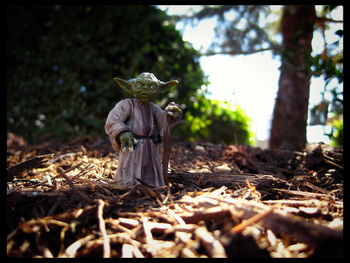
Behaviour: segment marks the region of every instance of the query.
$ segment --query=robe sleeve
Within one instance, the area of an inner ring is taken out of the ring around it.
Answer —
[[[126,99],[117,103],[113,109],[109,112],[106,122],[105,127],[105,131],[109,137],[113,148],[115,151],[119,151],[120,147],[120,146],[117,140],[118,136],[121,132],[128,131],[131,129],[125,124],[125,122],[132,112],[132,103],[131,99]]]

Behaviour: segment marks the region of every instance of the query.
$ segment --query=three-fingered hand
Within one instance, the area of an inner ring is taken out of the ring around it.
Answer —
[[[134,137],[131,132],[127,131],[120,133],[119,139],[121,144],[121,150],[124,151],[127,149],[132,152],[134,149],[134,141],[135,141]]]
[[[171,102],[165,109],[165,110],[169,116],[170,116],[175,119],[179,118],[181,114],[182,111],[180,107],[178,106],[173,102]]]

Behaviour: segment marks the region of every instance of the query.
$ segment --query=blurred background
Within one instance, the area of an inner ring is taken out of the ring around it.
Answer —
[[[159,98],[156,103],[163,107],[172,100],[180,104],[184,111],[184,122],[173,129],[173,135],[184,139],[241,145],[245,144],[276,148],[288,145],[295,149],[300,149],[308,142],[322,142],[340,146],[343,142],[343,7],[326,5],[312,6],[267,6],[261,5],[225,6],[189,6],[115,5],[111,6],[27,5],[7,6],[6,55],[7,112],[7,132],[22,136],[29,144],[47,136],[64,139],[85,135],[105,139],[104,124],[109,112],[119,100],[128,97],[113,81],[114,76],[126,79],[133,78],[143,72],[153,72],[158,79],[165,81],[176,79],[180,81],[179,86],[171,89],[167,97]]]

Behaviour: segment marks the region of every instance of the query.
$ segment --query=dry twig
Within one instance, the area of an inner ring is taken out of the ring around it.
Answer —
[[[71,180],[65,173],[62,168],[59,167],[57,170],[60,175],[65,179],[72,190],[82,198],[86,201],[90,203],[94,202],[88,198],[85,194],[81,192],[76,188]]]
[[[236,234],[242,231],[247,227],[260,221],[269,215],[273,212],[274,207],[270,207],[272,208],[266,209],[268,210],[262,213],[258,214],[257,214],[240,224],[232,228],[231,231],[234,234]]]
[[[103,244],[103,257],[106,258],[110,258],[110,243],[106,232],[105,223],[103,217],[103,208],[105,204],[103,200],[98,200],[98,210],[97,215],[99,222],[99,228],[102,235],[104,241]]]

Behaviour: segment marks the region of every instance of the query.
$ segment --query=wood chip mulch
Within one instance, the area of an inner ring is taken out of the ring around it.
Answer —
[[[11,258],[24,257],[62,257],[107,257],[142,258],[171,257],[180,258],[189,257],[288,258],[292,257],[307,258],[343,258],[343,147],[333,147],[323,144],[311,144],[302,152],[283,150],[264,150],[255,147],[186,142],[173,139],[168,186],[157,187],[140,182],[132,187],[119,186],[112,180],[118,166],[118,157],[106,139],[95,141],[88,137],[81,137],[65,143],[53,140],[48,140],[35,145],[8,143],[7,152],[7,212],[6,216],[7,256]]]

